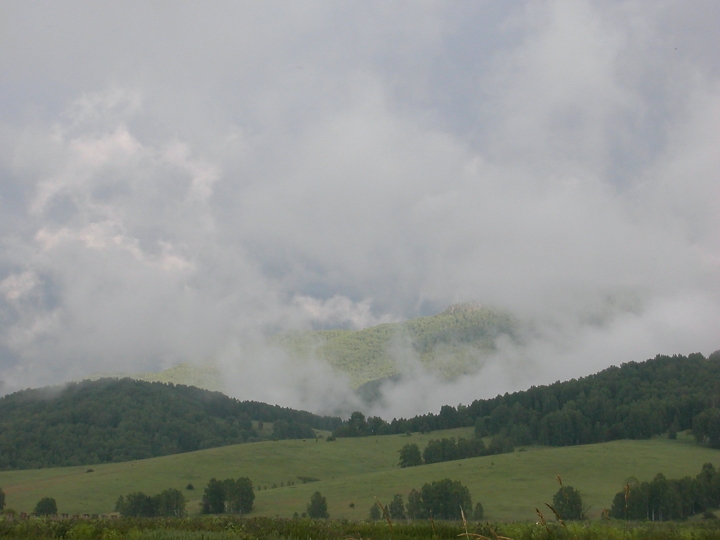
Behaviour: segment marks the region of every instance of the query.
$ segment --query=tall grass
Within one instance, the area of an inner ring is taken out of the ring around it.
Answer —
[[[435,540],[465,539],[514,540],[666,540],[676,539],[699,540],[720,540],[720,525],[717,521],[674,523],[637,523],[626,526],[624,522],[606,521],[568,523],[564,527],[555,522],[498,524],[462,522],[393,522],[392,529],[386,522],[360,522],[356,521],[264,518],[244,518],[229,516],[211,516],[202,518],[164,519],[67,520],[61,521],[34,519],[26,521],[10,521],[0,518],[0,538],[84,540],[98,539],[103,540],[224,540],[228,539],[253,540],[267,539],[280,540]]]

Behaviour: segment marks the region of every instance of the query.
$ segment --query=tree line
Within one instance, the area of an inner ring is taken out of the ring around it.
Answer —
[[[687,477],[680,479],[667,479],[662,473],[658,473],[652,481],[639,482],[633,479],[626,484],[625,489],[615,495],[610,513],[612,517],[619,519],[661,521],[682,520],[695,515],[705,513],[707,517],[715,517],[711,510],[720,508],[720,474],[711,463],[706,463],[695,478]]]
[[[483,456],[512,452],[514,448],[511,440],[501,435],[496,435],[487,447],[481,438],[468,439],[460,438],[456,441],[454,437],[430,440],[422,452],[416,443],[405,444],[399,451],[399,464],[401,468]]]
[[[619,439],[643,439],[666,432],[672,437],[679,431],[693,428],[697,430],[699,442],[720,447],[720,410],[715,407],[720,401],[720,350],[706,358],[699,353],[669,356],[660,355],[644,362],[631,362],[611,367],[591,376],[531,388],[525,391],[503,394],[491,399],[477,400],[466,406],[442,406],[438,414],[424,414],[409,419],[399,418],[388,422],[378,417],[366,418],[358,411],[334,431],[335,437],[349,437],[419,432],[473,426],[478,436],[504,435],[516,445],[537,444],[559,446],[595,443]]]
[[[142,459],[260,440],[267,437],[253,427],[252,420],[274,424],[272,437],[279,439],[314,437],[313,429],[333,430],[341,424],[340,418],[319,416],[307,412],[251,401],[240,401],[218,393],[187,386],[139,381],[125,378],[72,383],[64,387],[24,390],[0,398],[0,470],[82,465]]]

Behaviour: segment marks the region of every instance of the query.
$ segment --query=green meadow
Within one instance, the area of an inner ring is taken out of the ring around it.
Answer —
[[[331,518],[366,519],[375,496],[386,504],[396,492],[406,497],[412,488],[420,488],[424,483],[445,478],[459,480],[469,488],[474,502],[482,502],[487,520],[495,521],[522,521],[536,518],[535,508],[544,508],[558,488],[556,475],[560,475],[565,483],[580,490],[593,518],[597,518],[630,476],[647,481],[660,471],[670,478],[696,475],[705,461],[720,466],[720,451],[696,446],[688,436],[670,440],[665,438],[637,441],[625,440],[599,444],[558,448],[530,447],[511,453],[402,469],[397,467],[398,451],[405,443],[416,443],[422,449],[431,438],[473,436],[470,427],[424,434],[396,435],[348,439],[276,441],[237,445],[132,462],[76,467],[0,472],[0,485],[6,494],[7,507],[30,513],[38,500],[46,496],[56,498],[60,513],[108,514],[112,512],[117,497],[138,490],[152,495],[168,487],[180,488],[188,500],[188,511],[197,514],[203,489],[210,478],[250,477],[257,489],[253,515],[291,517],[295,511],[302,514],[313,492],[320,491],[327,499]],[[311,477],[319,480],[303,484],[298,477]],[[190,482],[196,489],[185,490]]]

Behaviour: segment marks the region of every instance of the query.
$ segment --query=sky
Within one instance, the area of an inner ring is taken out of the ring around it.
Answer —
[[[385,400],[372,411],[386,417],[412,414],[597,371],[609,366],[665,354],[711,353],[720,346],[720,4],[713,1],[533,1],[137,2],[124,0],[103,2],[5,1],[0,12],[0,393],[76,379],[92,373],[161,370],[183,362],[213,361],[221,366],[229,395],[344,415],[357,406],[346,378],[318,360],[299,364],[267,344],[265,337],[279,331],[331,327],[358,328],[440,312],[452,303],[472,301],[511,312],[530,329],[521,344],[505,342],[477,374],[451,383],[433,379],[406,350],[396,354],[405,382],[386,388]]]

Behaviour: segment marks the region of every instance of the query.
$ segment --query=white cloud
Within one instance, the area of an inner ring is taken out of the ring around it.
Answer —
[[[282,329],[337,325],[356,328],[431,312],[469,299],[511,310],[532,327],[522,348],[509,344],[477,376],[452,385],[438,383],[407,359],[406,380],[387,392],[387,415],[403,414],[563,376],[585,374],[616,362],[675,352],[713,351],[720,317],[720,199],[719,184],[720,69],[714,4],[568,2],[536,2],[335,4],[90,4],[64,9],[17,4],[0,20],[0,68],[10,82],[0,88],[0,318],[0,375],[8,389],[76,377],[93,371],[154,369],[181,361],[220,357],[238,393],[327,411],[350,406],[343,378],[317,363],[296,370],[280,352],[261,348],[264,334]]]

